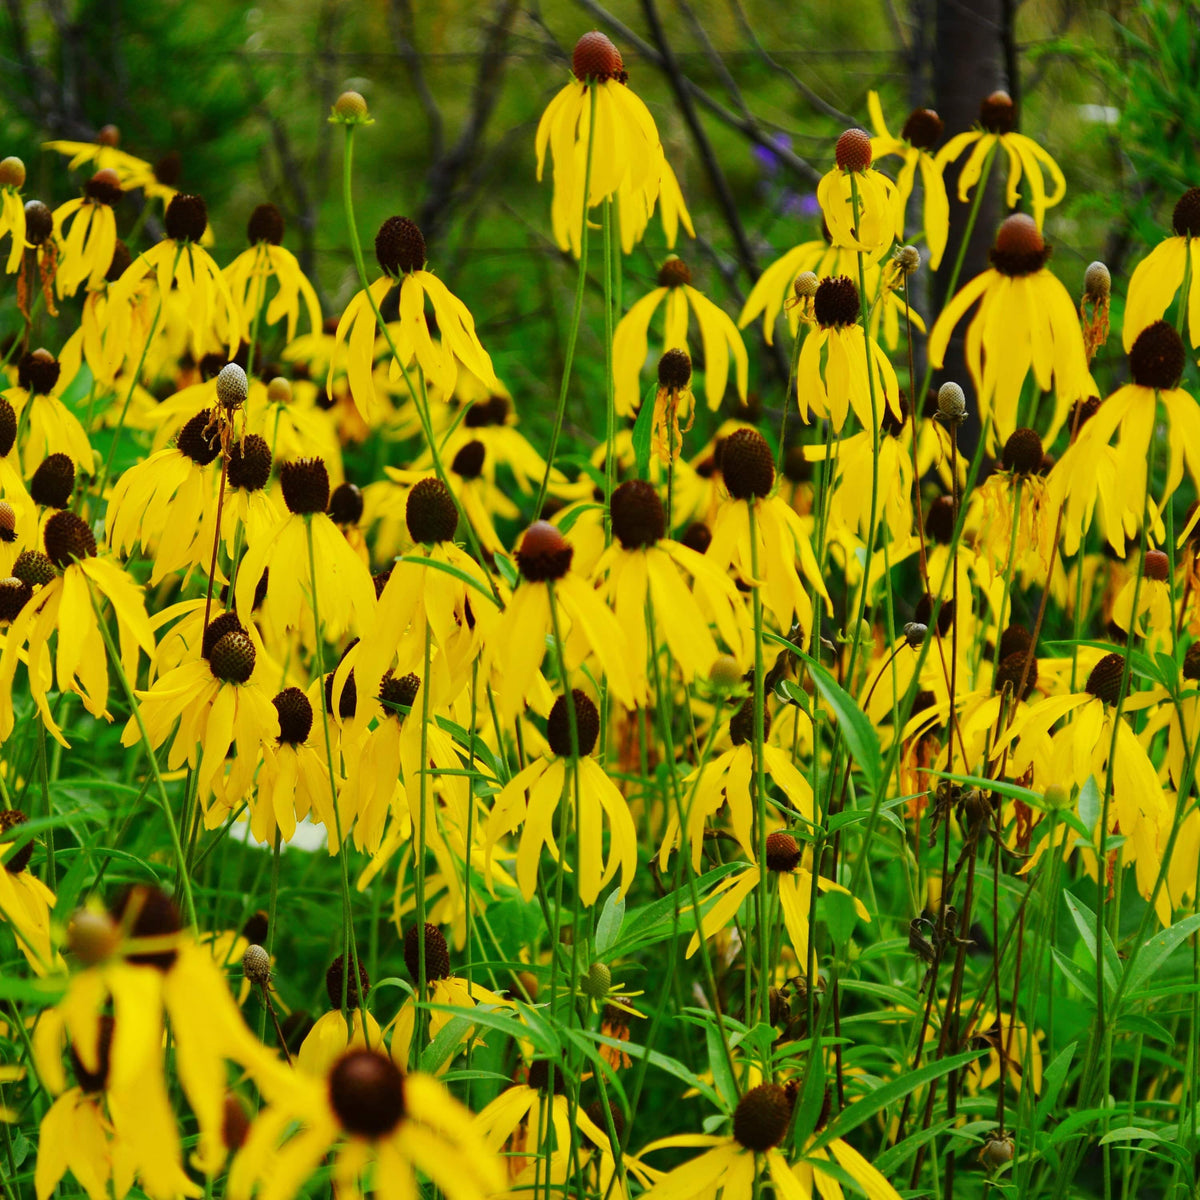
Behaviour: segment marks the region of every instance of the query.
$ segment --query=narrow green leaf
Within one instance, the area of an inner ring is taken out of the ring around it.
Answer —
[[[500,608],[500,603],[488,587],[474,576],[462,569],[448,562],[416,555],[405,555],[399,557],[396,561],[404,563],[410,563],[442,571],[454,577],[484,596],[496,606]]]
[[[1200,914],[1194,914],[1163,930],[1146,941],[1133,959],[1124,983],[1123,996],[1132,999],[1141,987],[1149,980],[1157,976],[1174,950],[1187,938],[1200,929]]]
[[[606,900],[597,923],[595,943],[597,957],[603,959],[619,937],[625,913],[625,901],[619,888],[614,888]]]
[[[1068,908],[1094,964],[1097,956],[1096,935],[1096,915],[1071,892],[1065,891],[1064,896]],[[1103,972],[1107,993],[1111,994],[1122,974],[1123,967],[1116,949],[1105,929],[1103,935]]]
[[[855,761],[862,771],[873,794],[878,792],[881,780],[882,761],[878,736],[872,723],[863,711],[827,670],[808,655],[796,650],[797,655],[804,659],[815,684],[822,698],[835,715],[839,729],[846,742]]]
[[[635,458],[637,478],[646,479],[649,473],[649,464],[653,433],[654,399],[652,395],[643,398],[632,432],[632,442]]]
[[[839,951],[844,949],[853,932],[857,916],[853,897],[843,892],[832,890],[821,896],[822,910],[830,935]]]

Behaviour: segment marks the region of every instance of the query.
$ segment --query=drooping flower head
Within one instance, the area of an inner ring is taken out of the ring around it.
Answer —
[[[106,168],[96,172],[85,186],[83,196],[67,202],[54,211],[55,235],[64,240],[56,281],[57,295],[61,297],[73,295],[85,281],[92,290],[101,286],[112,261],[117,239],[117,231],[113,207],[122,197],[122,189],[116,171]],[[70,233],[64,229],[70,221]]]
[[[1175,206],[1172,216],[1173,236],[1166,238],[1140,262],[1130,278],[1124,315],[1123,342],[1127,352],[1131,350],[1137,337],[1145,327],[1163,316],[1182,285],[1189,256],[1191,261],[1188,295],[1179,301],[1187,306],[1189,335],[1193,348],[1200,346],[1200,186],[1187,189]]]
[[[866,252],[876,252],[903,236],[903,211],[894,183],[872,168],[872,144],[870,136],[862,129],[848,129],[838,138],[835,153],[835,166],[823,176],[818,185],[817,196],[831,235],[833,245]]]

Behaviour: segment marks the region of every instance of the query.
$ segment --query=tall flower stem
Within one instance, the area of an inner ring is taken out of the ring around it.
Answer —
[[[538,491],[534,512],[535,519],[540,515],[546,496],[552,472],[563,422],[566,400],[577,340],[587,276],[589,233],[587,217],[592,169],[597,103],[597,88],[593,85],[589,92],[589,120],[586,152],[581,222],[579,268],[571,321],[568,330],[563,369],[546,462],[546,471]],[[606,268],[606,309],[608,302],[607,266]],[[608,344],[611,355],[611,337]]]
[[[414,1069],[419,1061],[423,1020],[423,1006],[428,1000],[428,987],[425,936],[426,911],[425,894],[425,871],[428,840],[427,820],[429,815],[428,792],[429,768],[428,733],[431,716],[430,678],[432,637],[429,625],[426,620],[423,644],[423,676],[421,682],[422,723],[420,733],[421,766],[418,787],[418,804],[417,835],[414,851],[414,881],[415,927],[417,931],[418,985],[410,1059],[410,1069]],[[468,869],[470,848],[468,843]]]
[[[770,1025],[770,997],[771,975],[769,927],[767,917],[769,898],[769,873],[767,869],[766,792],[764,763],[765,713],[763,638],[764,634],[756,499],[747,501],[751,550],[753,631],[754,637],[753,727],[753,793],[756,842],[760,874],[756,890],[757,904],[756,934],[759,952],[759,1007],[762,1022]]]
[[[325,684],[324,649],[323,630],[319,610],[319,600],[311,515],[305,518],[314,632],[314,650],[316,661],[326,762],[337,836],[343,903],[342,1012],[347,1024],[347,1035],[351,1034],[353,1027],[348,1005],[351,970],[356,984],[360,978],[358,957],[353,925],[348,863],[333,759],[332,740]],[[359,995],[359,1008],[365,1005],[366,997]],[[366,1023],[364,1018],[363,1027],[365,1036]]]
[[[605,510],[604,519],[606,547],[612,543],[612,526],[611,503],[616,477],[615,445],[616,425],[613,355],[614,322],[613,301],[613,201],[607,198],[604,202],[603,232],[604,236],[604,277],[606,414],[605,423],[606,436],[605,451]]]

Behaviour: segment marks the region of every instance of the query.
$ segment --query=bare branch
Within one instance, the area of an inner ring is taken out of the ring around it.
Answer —
[[[686,0],[677,0],[677,5],[691,27],[693,34],[703,47],[711,65],[721,80],[733,103],[745,118],[753,118],[745,101],[740,88],[707,33],[702,23]]]
[[[415,21],[410,0],[391,0],[389,7],[389,20],[393,42],[408,71],[408,75],[429,126],[430,136],[430,157],[438,160],[444,152],[444,123],[441,111],[430,89],[425,75],[422,57],[415,44]]]

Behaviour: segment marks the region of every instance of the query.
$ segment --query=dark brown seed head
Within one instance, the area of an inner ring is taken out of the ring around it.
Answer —
[[[248,943],[262,945],[267,941],[269,930],[269,915],[265,910],[259,909],[250,915],[242,926],[241,935]]]
[[[275,205],[268,203],[257,206],[249,219],[247,229],[247,239],[252,246],[261,242],[277,245],[282,242],[285,229],[285,223],[281,213]]]
[[[572,696],[575,714],[577,742],[580,758],[591,754],[598,740],[600,729],[599,711],[593,701],[581,689],[573,689]],[[569,757],[571,752],[570,717],[564,697],[559,696],[552,707],[547,724],[547,738],[551,751],[559,757]]]
[[[329,504],[329,515],[336,524],[344,527],[356,525],[362,516],[364,508],[362,491],[353,483],[346,481],[333,490]]]
[[[1006,687],[1015,694],[1025,672],[1025,665],[1028,655],[1027,650],[1021,649],[1001,658],[996,670],[994,682],[994,692],[998,695],[1002,693]],[[1035,686],[1038,676],[1038,667],[1036,657],[1030,661],[1024,690],[1020,698],[1027,701]]]
[[[203,634],[200,653],[205,660],[211,660],[212,652],[217,643],[228,633],[246,633],[245,628],[236,613],[231,611],[221,613],[210,621]]]
[[[395,716],[402,719],[405,714],[399,709],[410,710],[416,699],[420,688],[420,678],[414,673],[408,673],[402,676],[395,676],[389,671],[382,679],[378,695],[381,704]]]
[[[128,937],[137,939],[166,938],[179,933],[183,926],[179,911],[171,897],[157,887],[139,884],[123,890],[112,910],[112,916],[124,929]],[[174,964],[176,957],[175,948],[126,955],[127,961],[138,964],[153,966],[165,971]]]
[[[999,646],[999,656],[1002,661],[1011,654],[1027,652],[1032,642],[1032,635],[1026,627],[1020,624],[1012,623],[1001,634]]]
[[[333,1067],[328,1080],[330,1105],[342,1128],[349,1134],[371,1140],[383,1138],[396,1128],[405,1115],[404,1078],[400,1070],[389,1057],[372,1049],[357,1049],[347,1052]]]
[[[763,1153],[778,1145],[783,1139],[792,1115],[792,1105],[784,1088],[776,1084],[766,1083],[753,1088],[742,1097],[735,1110],[733,1121],[733,1137],[746,1150]]]
[[[171,199],[166,209],[164,221],[167,236],[177,242],[200,242],[208,223],[206,203],[201,196],[179,192]]]
[[[128,246],[119,238],[115,243],[113,253],[105,278],[108,283],[116,282],[128,268],[132,261],[132,256]]]
[[[94,536],[86,522],[69,511],[54,512],[44,525],[43,538],[47,556],[58,567],[65,568],[74,560],[96,556],[96,544]]]
[[[68,506],[75,483],[75,466],[68,454],[56,453],[45,458],[35,471],[30,484],[30,495],[36,504],[49,508],[64,509]]]
[[[223,635],[213,646],[209,661],[211,673],[220,681],[235,684],[244,684],[249,680],[255,667],[256,655],[253,643],[246,634],[238,632],[230,632]]]
[[[96,140],[98,144],[109,147],[115,147],[119,145],[120,141],[120,130],[115,124],[109,123],[102,126],[97,135]]]
[[[475,403],[468,411],[464,419],[464,425],[469,428],[480,428],[505,424],[510,411],[510,404],[507,398],[499,394],[493,394],[486,400]]]
[[[572,69],[576,78],[582,82],[592,80],[603,82],[613,79],[623,80],[624,72],[622,56],[612,41],[600,31],[592,31],[585,34],[577,41],[572,54]]]
[[[24,209],[26,225],[26,240],[32,245],[36,247],[43,245],[51,235],[54,223],[53,214],[47,205],[38,200],[31,200],[25,203]]]
[[[657,283],[659,287],[673,288],[691,284],[692,280],[690,270],[686,263],[676,256],[670,256],[660,266],[657,276]]]
[[[286,505],[293,514],[324,512],[328,505],[330,493],[329,476],[323,460],[319,457],[305,457],[283,464],[279,475]]]
[[[1125,660],[1121,653],[1111,652],[1100,659],[1089,674],[1084,690],[1089,694],[1100,699],[1106,704],[1112,705],[1118,703],[1125,667]]]
[[[836,142],[835,158],[837,166],[843,171],[864,172],[870,167],[872,160],[871,137],[866,131],[859,128],[850,128],[841,134]]]
[[[419,481],[411,490],[407,499],[406,518],[407,528],[415,543],[433,545],[452,540],[458,523],[458,511],[452,495],[446,485],[436,478],[427,478]]]
[[[1043,463],[1044,455],[1042,440],[1035,430],[1028,428],[1019,428],[1012,433],[1005,443],[1002,454],[1002,462],[1005,469],[1016,474],[1027,476],[1039,471]]]
[[[691,380],[692,366],[690,357],[685,350],[674,348],[666,351],[658,362],[658,379],[660,388],[670,391],[681,391],[687,388]]]
[[[187,421],[179,432],[176,442],[177,449],[199,466],[207,466],[215,460],[221,449],[220,435],[210,409],[205,408]]]
[[[689,526],[681,540],[682,544],[696,552],[702,554],[706,553],[712,541],[712,532],[704,522],[698,521]]]
[[[466,443],[458,450],[451,464],[451,470],[461,478],[468,480],[476,479],[481,476],[486,456],[486,449],[485,444],[477,440],[473,440]]]
[[[87,197],[97,203],[112,207],[120,200],[123,193],[117,173],[110,168],[105,168],[96,172],[89,180],[85,186],[85,193]]]
[[[529,583],[561,579],[570,567],[573,555],[573,547],[567,542],[558,528],[545,521],[537,521],[528,528],[516,553],[517,561],[522,575]]]
[[[0,810],[0,841],[11,841],[10,832],[24,823],[28,820],[27,814],[18,809]],[[33,852],[33,844],[32,839],[15,853],[10,856],[4,865],[9,874],[18,874],[27,867]]]
[[[57,359],[47,350],[40,348],[23,356],[18,365],[18,385],[35,394],[50,394],[60,377],[61,367]]]
[[[15,441],[18,425],[16,415],[11,403],[4,397],[0,396],[0,457],[5,457],[10,452]]]
[[[73,1040],[69,1043],[69,1055],[74,1074],[80,1088],[84,1093],[95,1094],[103,1091],[107,1082],[110,1065],[114,1026],[113,1017],[106,1014],[99,1017],[97,1027],[97,1042],[94,1059],[97,1068],[93,1071],[87,1068],[82,1061]]]
[[[656,488],[645,480],[628,480],[618,486],[612,494],[611,505],[612,531],[626,550],[635,550],[654,545],[665,535],[665,513]]]
[[[768,835],[766,842],[766,862],[768,869],[779,872],[792,872],[801,862],[801,849],[795,838],[789,833],[779,830]]]
[[[227,478],[229,486],[250,492],[263,489],[269,481],[272,463],[272,455],[266,439],[256,434],[249,434],[231,446],[227,462]]]
[[[1165,552],[1156,549],[1147,551],[1143,561],[1145,577],[1150,580],[1165,583],[1169,577],[1170,565],[1168,556]]]
[[[331,1009],[340,1009],[343,1001],[343,987],[347,990],[346,1001],[347,1007],[352,1009],[361,1007],[362,999],[370,990],[369,976],[361,960],[358,960],[358,980],[356,985],[354,973],[350,972],[348,982],[345,977],[345,954],[340,954],[332,962],[327,970],[325,980],[327,995]]]
[[[1162,319],[1149,325],[1139,333],[1129,353],[1130,370],[1135,384],[1159,390],[1171,390],[1178,386],[1186,360],[1186,352],[1181,338],[1172,325]]]
[[[234,1093],[228,1093],[225,1097],[223,1104],[221,1131],[223,1145],[229,1153],[234,1153],[242,1147],[248,1135],[251,1123],[245,1107],[240,1099]]]
[[[404,216],[394,216],[387,219],[380,228],[375,240],[376,255],[381,268],[389,275],[394,277],[423,269],[426,259],[426,247],[423,235],[415,222]]]
[[[774,486],[775,472],[774,460],[769,447],[762,435],[757,430],[745,428],[734,431],[722,444],[721,468],[726,487],[734,499],[747,501],[768,496]]]
[[[527,1086],[545,1095],[562,1094],[565,1083],[564,1071],[557,1066],[552,1070],[550,1060],[540,1059],[529,1064],[527,1075]]]
[[[1042,269],[1050,256],[1050,249],[1046,244],[1032,217],[1023,213],[1016,213],[1005,219],[1000,225],[994,245],[990,252],[990,261],[997,271],[1009,277],[1020,277],[1032,274]]]
[[[930,504],[926,514],[925,529],[928,536],[943,545],[949,545],[952,539],[955,523],[954,505],[952,497],[942,496],[937,498]]]
[[[1009,94],[1002,89],[993,92],[981,102],[980,113],[980,123],[987,132],[1003,134],[1012,131],[1016,120],[1016,107]]]
[[[1098,411],[1102,403],[1098,396],[1092,396],[1076,402],[1071,406],[1067,422],[1068,429],[1075,429],[1077,433]]]
[[[748,697],[742,702],[737,711],[731,718],[729,722],[729,730],[731,741],[735,746],[752,742],[754,735],[754,712],[753,697]],[[770,713],[764,707],[763,714],[764,740],[770,732]]]
[[[6,500],[0,500],[0,542],[9,543],[15,542],[16,534],[15,528],[16,522],[16,514],[11,504]]]
[[[51,559],[37,550],[24,550],[18,556],[13,567],[13,576],[31,588],[38,585],[47,585],[57,576]]]
[[[1195,642],[1186,650],[1182,671],[1184,678],[1195,681],[1200,679],[1200,642]]]
[[[154,163],[152,170],[157,182],[167,187],[177,187],[182,175],[182,160],[178,151],[171,151]]]
[[[312,706],[304,692],[298,687],[293,686],[280,691],[272,700],[278,715],[280,729],[279,744],[298,745],[306,741],[312,728],[314,717]]]
[[[855,283],[846,275],[824,279],[819,283],[814,299],[814,314],[819,325],[825,328],[845,327],[855,324],[860,314],[860,303],[858,289]]]
[[[32,590],[31,586],[15,576],[0,579],[0,623],[8,623],[14,620],[32,595]]]
[[[1188,188],[1174,207],[1172,223],[1176,236],[1200,237],[1200,187]]]
[[[904,124],[901,133],[902,138],[915,148],[922,149],[930,149],[941,139],[945,124],[936,111],[926,108],[917,108],[912,111]]]
[[[357,690],[354,672],[352,667],[346,675],[336,707],[337,716],[344,721],[355,717],[357,703]],[[359,638],[355,637],[350,640],[344,649],[334,669],[327,673],[324,679],[324,692],[327,711],[334,711],[334,683],[338,668],[350,652],[359,643]]]
[[[437,926],[427,922],[424,926],[425,981],[430,982],[447,978],[450,974],[450,962],[448,946],[445,937]],[[413,982],[419,979],[419,956],[420,952],[419,927],[414,924],[407,929],[404,940],[404,959]]]

